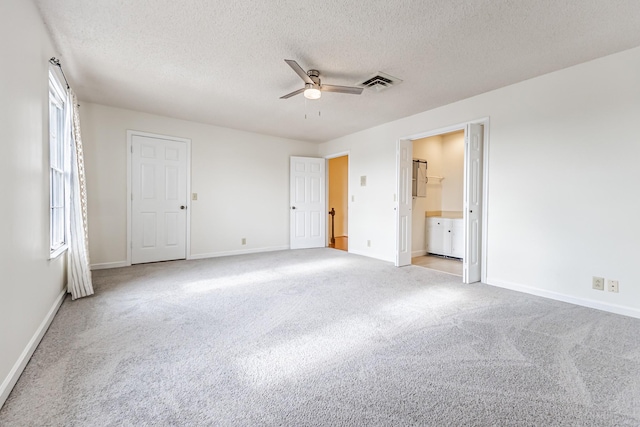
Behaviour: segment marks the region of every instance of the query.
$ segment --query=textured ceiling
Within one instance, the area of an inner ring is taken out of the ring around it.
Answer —
[[[640,45],[640,0],[382,0],[273,0],[269,1],[225,0],[35,0],[58,48],[60,58],[71,83],[81,100],[288,138],[320,142],[443,105],[513,83]],[[305,69],[320,69],[323,84],[352,85],[378,71],[403,79],[404,83],[382,92],[366,90],[359,96],[325,92],[319,101],[306,101],[302,94],[284,101],[278,97],[302,87],[302,81],[283,60],[294,59]]]

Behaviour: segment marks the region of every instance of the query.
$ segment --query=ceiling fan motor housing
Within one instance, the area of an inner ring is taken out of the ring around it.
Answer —
[[[311,69],[307,71],[307,74],[312,81],[317,85],[319,86],[320,84],[319,72],[320,71]]]

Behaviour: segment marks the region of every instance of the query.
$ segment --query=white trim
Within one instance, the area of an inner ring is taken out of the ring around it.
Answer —
[[[127,177],[127,184],[126,201],[127,205],[126,216],[126,231],[127,235],[126,244],[126,261],[128,265],[131,265],[132,253],[131,255],[132,237],[131,221],[132,201],[132,184],[131,182],[132,178],[131,174],[132,162],[132,138],[135,132],[127,129],[127,144],[126,149],[127,157],[126,161]]]
[[[425,138],[463,130],[465,130],[467,123],[481,123],[481,121],[470,121],[468,122],[464,122],[460,124],[452,125],[434,130],[428,131],[399,138],[401,140],[407,140],[407,139],[412,141]]]
[[[48,110],[47,133],[48,146],[49,196],[49,244],[50,248],[49,259],[51,260],[57,258],[68,249],[70,224],[70,185],[72,130],[71,121],[70,101],[68,91],[64,89],[60,77],[58,73],[59,67],[49,66]],[[62,244],[55,248],[51,247],[51,239],[53,230],[51,206],[53,197],[52,176],[52,169],[62,173],[64,184],[64,227],[63,232],[64,236]],[[51,106],[52,100],[61,111],[63,116],[62,129],[56,129],[57,133],[57,140],[61,140],[61,145],[63,152],[63,163],[61,171],[51,165]]]
[[[129,262],[125,261],[121,261],[117,262],[111,262],[103,263],[91,264],[90,268],[93,270],[107,269],[116,268],[127,267],[132,265]]]
[[[488,197],[489,157],[489,148],[490,142],[489,138],[490,116],[484,117],[428,131],[398,138],[395,143],[397,148],[399,141],[408,139],[412,141],[432,136],[440,135],[461,130],[465,130],[467,124],[482,124],[484,128],[483,153],[483,200],[481,250],[481,282],[485,283],[487,280],[488,226],[488,211],[489,201]],[[396,234],[398,233],[397,226],[398,211],[396,209]],[[397,247],[395,256],[397,259],[398,253],[398,249]],[[399,173],[396,169],[396,180]]]
[[[140,136],[186,143],[187,160],[186,171],[186,179],[187,191],[186,204],[187,208],[186,229],[186,238],[185,242],[186,248],[185,256],[187,260],[192,259],[191,254],[190,240],[191,230],[191,139],[164,135],[134,130],[127,130],[127,196],[127,223],[126,266],[131,265],[131,260],[132,256],[131,251],[132,242],[131,219],[132,210],[131,201],[132,188],[131,183],[131,168],[132,156],[131,149],[133,136]],[[116,268],[114,267],[104,267],[107,268]]]
[[[187,208],[186,225],[186,238],[185,242],[186,248],[185,255],[187,260],[191,259],[191,243],[190,239],[191,233],[191,215],[192,205],[191,201],[192,197],[191,188],[191,139],[185,139],[186,145],[186,154],[187,158],[186,173],[186,189],[187,197],[186,204]]]
[[[330,159],[347,156],[350,156],[350,150],[346,151],[330,154],[324,156],[325,159]]]
[[[564,302],[617,314],[636,318],[640,318],[640,309],[633,308],[610,303],[572,296],[529,286],[496,279],[488,279],[485,283],[489,285],[529,294],[554,300]]]
[[[484,131],[483,140],[483,183],[482,196],[483,200],[482,213],[482,226],[481,245],[482,249],[481,260],[481,282],[486,282],[487,278],[487,273],[488,239],[488,217],[489,201],[488,197],[489,181],[489,147],[490,141],[489,137],[490,121],[490,117],[486,117],[477,123],[483,124]]]
[[[282,246],[277,246],[249,249],[226,251],[216,252],[212,253],[196,254],[191,254],[190,260],[203,259],[220,257],[238,255],[248,254],[278,251],[287,250],[291,249],[289,245],[284,245]]]
[[[49,260],[52,260],[57,258],[68,250],[68,246],[69,246],[66,242],[65,244],[56,249],[50,253],[49,258]]]
[[[26,366],[50,325],[58,310],[65,298],[67,292],[65,288],[59,294],[49,311],[32,337],[16,362],[0,386],[0,408],[2,407]]]

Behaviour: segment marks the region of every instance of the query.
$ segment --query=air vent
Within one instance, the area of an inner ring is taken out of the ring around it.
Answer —
[[[390,87],[401,83],[403,81],[398,78],[389,75],[381,72],[378,72],[365,80],[357,84],[356,86],[374,90],[377,92],[384,90]]]

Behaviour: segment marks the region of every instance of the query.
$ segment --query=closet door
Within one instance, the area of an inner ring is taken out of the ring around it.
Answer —
[[[399,140],[397,147],[397,174],[398,178],[396,200],[396,230],[397,235],[396,248],[396,266],[405,266],[411,264],[411,233],[412,211],[412,174],[413,170],[412,147],[412,141],[408,140]]]
[[[468,124],[465,131],[465,169],[464,192],[465,210],[464,214],[465,228],[465,245],[463,267],[463,283],[473,283],[481,280],[481,253],[482,199],[482,178],[483,126],[478,124]]]

